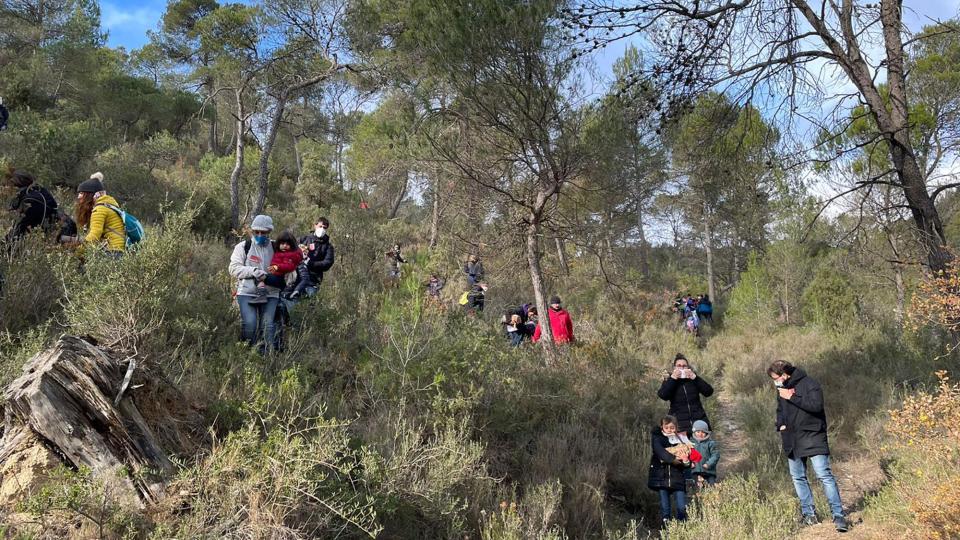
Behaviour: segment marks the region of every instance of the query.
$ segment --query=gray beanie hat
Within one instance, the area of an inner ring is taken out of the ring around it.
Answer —
[[[559,305],[561,304],[561,300],[559,296],[555,295],[550,299],[550,305],[554,305],[555,304]]]
[[[252,221],[251,226],[251,230],[261,230],[272,231],[274,228],[273,221],[271,217],[266,215],[256,215]]]
[[[698,420],[693,423],[692,428],[692,432],[702,431],[708,434],[712,433],[711,432],[708,425],[704,420]]]

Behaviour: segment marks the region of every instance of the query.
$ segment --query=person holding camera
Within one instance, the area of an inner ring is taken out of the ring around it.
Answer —
[[[850,527],[845,515],[838,486],[830,466],[827,424],[823,394],[820,384],[802,369],[782,360],[776,360],[767,369],[767,374],[772,380],[777,393],[776,428],[781,436],[783,449],[788,459],[788,466],[801,507],[803,526],[818,524],[814,499],[807,476],[807,465],[809,461],[821,484],[832,514],[835,527],[838,532],[846,532]]]
[[[714,391],[711,385],[698,375],[684,355],[677,353],[673,363],[672,370],[664,380],[657,394],[659,398],[670,403],[669,414],[677,419],[677,432],[685,435],[690,432],[693,422],[701,420],[710,424],[699,396],[710,397]]]

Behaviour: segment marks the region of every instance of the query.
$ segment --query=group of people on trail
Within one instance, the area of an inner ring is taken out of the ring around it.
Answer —
[[[712,322],[713,307],[709,295],[704,294],[694,297],[688,293],[676,298],[673,305],[673,311],[679,315],[679,321],[685,330],[698,336],[702,322]]]
[[[668,411],[652,429],[648,487],[659,493],[661,517],[664,524],[674,518],[680,521],[686,520],[688,480],[701,490],[716,483],[720,446],[712,439],[709,421],[700,397],[710,397],[714,391],[711,385],[699,376],[684,355],[677,353],[670,372],[664,379],[657,394],[659,398],[670,403]],[[849,527],[842,505],[837,484],[830,467],[826,416],[821,386],[803,370],[779,359],[765,370],[777,389],[776,428],[780,435],[788,466],[801,507],[801,526],[818,524],[813,497],[807,477],[807,462],[811,463],[829,504],[836,530],[845,533]]]
[[[38,230],[42,231],[56,242],[70,246],[79,245],[85,248],[97,249],[111,256],[119,257],[134,243],[139,242],[145,234],[138,220],[123,210],[117,200],[106,192],[103,173],[96,172],[78,185],[74,214],[75,219],[65,212],[51,192],[37,182],[35,176],[26,171],[14,170],[8,173],[10,184],[19,191],[8,205],[8,210],[19,213],[17,221],[4,237],[9,249],[22,241],[31,231]]]
[[[539,319],[537,309],[534,305],[527,303],[516,309],[506,311],[500,320],[511,346],[517,347],[527,340],[533,343],[539,342],[542,337],[542,329]],[[572,319],[568,311],[563,308],[560,296],[554,296],[549,300],[548,317],[554,343],[561,344],[573,343],[575,339]]]
[[[236,244],[231,255],[228,270],[237,279],[236,296],[241,318],[241,339],[265,353],[283,348],[279,329],[297,301],[316,294],[322,282],[324,273],[331,268],[335,260],[335,250],[328,237],[329,220],[321,216],[315,224],[313,232],[298,239],[289,231],[282,231],[274,241],[270,239],[275,224],[269,215],[257,215],[250,224],[250,237]]]

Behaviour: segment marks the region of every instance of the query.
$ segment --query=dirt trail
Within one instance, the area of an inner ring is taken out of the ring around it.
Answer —
[[[738,406],[736,398],[729,396],[727,392],[720,390],[718,394],[718,400],[719,408],[718,412],[719,420],[715,435],[722,452],[722,457],[718,472],[718,479],[721,480],[729,475],[743,472],[747,463],[746,449],[747,435],[737,421],[738,417]]]

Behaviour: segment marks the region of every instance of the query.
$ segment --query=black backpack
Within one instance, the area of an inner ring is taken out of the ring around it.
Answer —
[[[51,193],[46,189],[41,186],[32,185],[21,190],[14,204],[12,209],[19,209],[24,213],[31,209],[40,210],[44,215],[43,224],[46,225],[52,224],[57,221],[58,211],[58,203]]]

